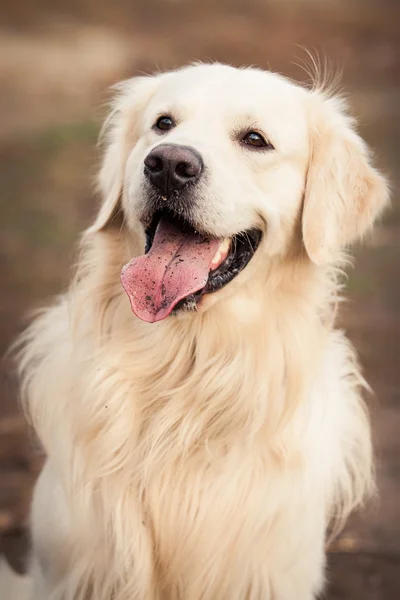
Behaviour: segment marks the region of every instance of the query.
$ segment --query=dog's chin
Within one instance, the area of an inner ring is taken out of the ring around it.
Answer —
[[[207,280],[205,285],[195,292],[178,301],[170,313],[174,315],[196,311],[201,301],[205,299],[206,295],[215,294],[224,288],[242,272],[251,260],[259,245],[262,237],[262,232],[255,227],[246,231],[238,233],[229,238],[222,238],[221,243],[224,247],[222,254],[219,248],[216,252],[216,260],[211,262]],[[185,218],[167,209],[157,211],[143,223],[146,237],[145,255],[151,252],[156,231],[161,219],[166,217],[175,221],[188,237],[199,235],[198,229]],[[207,232],[203,232],[203,236],[210,237]],[[221,256],[219,259],[218,252]]]

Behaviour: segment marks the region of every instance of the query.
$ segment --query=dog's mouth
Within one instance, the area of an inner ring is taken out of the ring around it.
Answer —
[[[247,265],[258,247],[262,234],[259,229],[252,229],[228,238],[218,239],[197,231],[185,220],[169,211],[157,211],[146,229],[146,247],[144,255],[133,259],[122,269],[121,282],[130,299],[132,311],[141,319],[148,322],[160,321],[173,312],[181,310],[195,310],[198,303],[204,294],[217,292],[235,278]]]

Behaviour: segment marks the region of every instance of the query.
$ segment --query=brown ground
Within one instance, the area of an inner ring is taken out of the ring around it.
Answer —
[[[98,131],[99,109],[107,85],[123,77],[158,67],[167,68],[195,59],[216,59],[237,64],[258,64],[305,80],[306,76],[291,62],[294,57],[305,57],[296,44],[304,45],[330,56],[334,65],[343,68],[345,85],[361,123],[362,133],[377,151],[377,160],[391,176],[394,192],[393,210],[357,255],[356,269],[349,276],[349,300],[342,321],[359,350],[368,377],[377,395],[370,401],[377,454],[380,502],[354,518],[333,548],[329,559],[329,600],[394,600],[400,597],[400,487],[399,324],[400,286],[397,270],[400,233],[399,177],[396,171],[396,160],[400,147],[400,40],[398,34],[400,7],[396,2],[313,0],[274,1],[260,0],[136,0],[105,4],[98,0],[71,1],[61,14],[59,2],[16,0],[3,3],[4,26],[0,30],[0,176],[1,184],[0,220],[3,224],[0,242],[0,352],[4,351],[20,328],[27,310],[40,305],[66,285],[73,260],[73,245],[80,230],[88,223],[95,209],[91,185],[98,159],[95,143]],[[1,380],[0,431],[0,544],[18,569],[24,537],[19,529],[25,518],[32,485],[41,460],[34,452],[22,419],[18,416],[16,387],[8,359],[4,361]]]

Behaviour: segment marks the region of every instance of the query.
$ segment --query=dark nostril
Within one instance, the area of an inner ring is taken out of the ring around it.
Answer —
[[[147,168],[151,170],[152,171],[159,172],[163,170],[163,162],[161,158],[160,157],[153,154],[149,154],[145,159],[144,162]]]
[[[175,169],[176,174],[181,177],[192,177],[196,175],[196,169],[194,169],[193,165],[189,165],[191,164],[187,162],[181,162],[179,163],[178,163]]]

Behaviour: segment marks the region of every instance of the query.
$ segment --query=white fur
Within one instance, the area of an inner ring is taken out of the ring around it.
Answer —
[[[337,277],[345,245],[366,232],[388,199],[384,181],[374,168],[340,101],[319,90],[306,90],[277,75],[252,69],[240,70],[220,65],[200,65],[122,84],[106,127],[106,153],[99,184],[105,200],[94,225],[84,235],[78,274],[68,293],[42,314],[24,335],[20,360],[26,409],[49,458],[35,489],[32,516],[36,600],[313,600],[323,587],[327,528],[341,525],[349,512],[373,491],[373,468],[369,425],[361,395],[364,386],[351,345],[334,326],[334,312],[340,290]],[[137,320],[119,283],[120,268],[135,254],[143,253],[143,229],[139,222],[146,200],[143,190],[143,160],[150,148],[166,140],[194,146],[203,156],[208,172],[207,181],[199,187],[196,218],[204,230],[225,238],[255,225],[265,231],[261,245],[245,270],[223,290],[203,299],[197,312],[183,314],[152,325]],[[235,134],[246,128],[261,130],[276,150],[260,153],[241,147]],[[174,114],[178,126],[162,138],[150,128],[158,115],[168,112]]]

